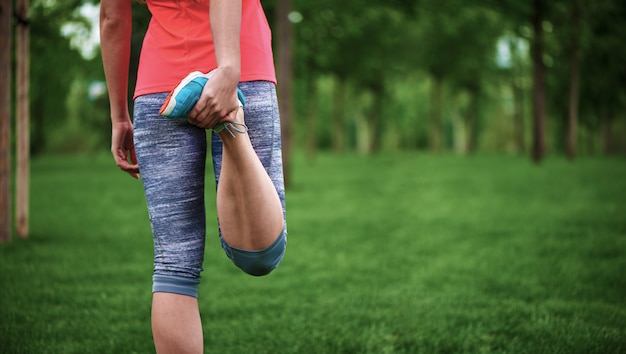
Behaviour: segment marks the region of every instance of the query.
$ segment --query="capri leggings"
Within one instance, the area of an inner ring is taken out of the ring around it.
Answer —
[[[146,198],[154,242],[154,263],[153,292],[169,292],[197,297],[198,286],[203,262],[206,228],[205,195],[204,191],[207,144],[206,130],[188,124],[185,119],[173,119],[159,116],[158,111],[168,93],[156,93],[136,98],[134,108],[134,136],[135,148]],[[280,198],[285,216],[285,206],[279,117],[275,87],[273,83],[261,81],[239,83],[239,87],[246,98],[246,104],[244,108],[245,120],[253,147],[274,184]],[[228,245],[219,234],[225,254],[240,268],[251,275],[265,275],[279,265],[284,253],[287,235],[286,226],[275,242],[265,250],[253,251],[237,249]],[[216,186],[219,181],[222,158],[222,142],[216,134],[212,133],[212,157]]]

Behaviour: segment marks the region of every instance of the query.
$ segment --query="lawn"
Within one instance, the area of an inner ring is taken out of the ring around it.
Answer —
[[[200,298],[206,353],[626,353],[626,160],[617,158],[582,158],[573,163],[555,157],[536,167],[525,157],[499,156],[464,157],[405,153],[371,156],[320,154],[314,163],[298,156],[293,163],[292,185],[287,194],[289,241],[283,265],[268,277],[254,278],[241,273],[223,254],[215,231],[214,191],[209,188],[207,249]],[[153,353],[150,323],[152,243],[141,184],[118,171],[108,156],[96,157],[46,157],[32,161],[30,238],[0,245],[0,353]]]

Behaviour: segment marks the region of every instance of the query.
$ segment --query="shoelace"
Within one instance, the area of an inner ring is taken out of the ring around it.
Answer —
[[[217,133],[221,132],[221,131],[225,130],[234,138],[236,138],[235,133],[234,135],[233,131],[238,133],[240,134],[244,134],[248,132],[248,128],[246,124],[245,123],[237,122],[227,122],[225,123],[221,123],[214,127],[213,130]]]

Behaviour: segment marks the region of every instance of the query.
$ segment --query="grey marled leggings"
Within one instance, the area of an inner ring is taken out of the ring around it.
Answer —
[[[207,145],[206,131],[187,123],[186,119],[173,119],[159,116],[158,111],[168,93],[159,93],[136,97],[134,108],[134,142],[145,192],[154,241],[154,266],[153,291],[177,293],[196,297],[203,260],[205,241],[206,219],[204,193],[205,169]],[[241,82],[239,86],[246,99],[245,120],[253,147],[275,186],[283,206],[283,213],[285,208],[280,132],[280,121],[274,84],[268,81]],[[266,249],[259,251],[242,250],[231,247],[222,239],[222,245],[228,257],[238,266],[248,273],[254,275],[265,275],[278,265],[284,253],[286,242],[286,227],[275,243]],[[222,153],[222,144],[220,138],[212,133],[212,153],[216,184],[219,183]]]

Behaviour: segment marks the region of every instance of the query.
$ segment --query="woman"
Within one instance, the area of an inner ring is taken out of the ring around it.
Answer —
[[[206,129],[216,128],[212,134],[213,163],[217,186],[216,199],[220,236],[225,253],[237,266],[252,275],[265,275],[277,266],[284,253],[286,242],[284,191],[280,144],[280,128],[275,89],[276,82],[271,49],[271,34],[259,0],[146,0],[152,18],[143,44],[134,97],[134,111],[132,124],[126,102],[131,38],[131,0],[102,0],[100,24],[103,63],[110,99],[112,126],[112,152],[118,167],[137,179],[140,175],[144,186],[155,246],[152,311],[152,327],[156,350],[160,353],[203,353],[203,340],[197,297],[205,239],[204,183],[206,151]],[[182,79],[194,71],[212,74],[198,91],[197,102],[183,120],[158,115],[172,89],[188,88]],[[237,94],[239,88],[247,104],[241,109]],[[234,129],[220,129],[225,125]]]

